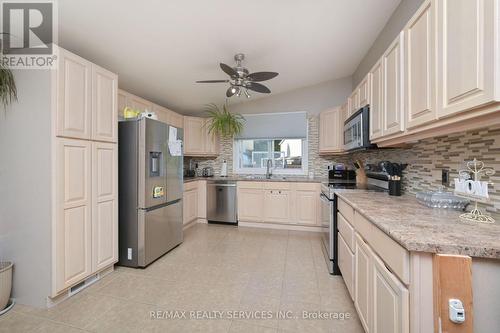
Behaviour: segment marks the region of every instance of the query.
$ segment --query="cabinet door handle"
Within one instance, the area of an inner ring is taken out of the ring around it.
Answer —
[[[273,192],[271,189],[270,193],[272,194]]]
[[[279,194],[281,194],[281,191],[279,191]]]

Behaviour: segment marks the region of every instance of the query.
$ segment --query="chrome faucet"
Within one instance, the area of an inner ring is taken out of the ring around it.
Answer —
[[[272,164],[272,160],[270,159],[268,159],[266,165],[266,179],[270,179],[272,175],[272,170],[271,172]]]

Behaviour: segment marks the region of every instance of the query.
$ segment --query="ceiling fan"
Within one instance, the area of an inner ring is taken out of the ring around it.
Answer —
[[[234,95],[239,96],[243,93],[248,98],[250,98],[249,90],[261,93],[271,93],[270,89],[258,82],[269,80],[277,76],[280,73],[272,72],[261,72],[249,73],[248,69],[242,66],[242,62],[245,58],[245,54],[239,53],[234,56],[236,63],[236,67],[231,67],[223,63],[220,63],[220,67],[226,74],[230,76],[230,79],[222,80],[206,80],[196,81],[196,83],[230,83],[230,87],[226,90],[226,95],[228,98]]]

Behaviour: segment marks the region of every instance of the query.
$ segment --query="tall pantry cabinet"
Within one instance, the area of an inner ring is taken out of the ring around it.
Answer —
[[[54,195],[53,238],[52,297],[57,296],[69,288],[117,262],[118,256],[117,155],[118,114],[117,101],[118,76],[66,50],[59,48],[58,67],[55,71],[55,86],[53,90],[56,95],[53,145],[55,157],[53,187]]]

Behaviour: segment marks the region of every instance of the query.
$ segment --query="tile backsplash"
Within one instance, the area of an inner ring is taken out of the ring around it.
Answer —
[[[394,149],[381,149],[354,153],[346,155],[334,156],[319,156],[319,116],[309,116],[308,147],[309,160],[308,165],[309,171],[314,171],[314,177],[327,178],[327,166],[333,163],[345,163],[352,166],[352,161],[359,159],[366,163],[375,163],[386,160],[409,164],[403,175],[403,190],[414,194],[423,190],[435,190],[441,183],[441,175],[442,169],[448,169],[450,173],[450,180],[457,177],[459,169],[465,166],[464,161],[476,158],[483,161],[486,165],[495,169],[497,173],[487,179],[495,184],[490,186],[490,193],[491,201],[485,205],[488,211],[500,213],[500,127],[476,130],[423,140],[419,141],[408,148]],[[220,156],[214,159],[202,158],[192,158],[199,164],[199,168],[210,166],[214,168],[215,175],[220,175],[221,162],[225,159],[228,164],[228,174],[232,175],[233,165],[233,139],[221,139],[220,144]],[[186,157],[184,165],[187,169],[190,158]]]

